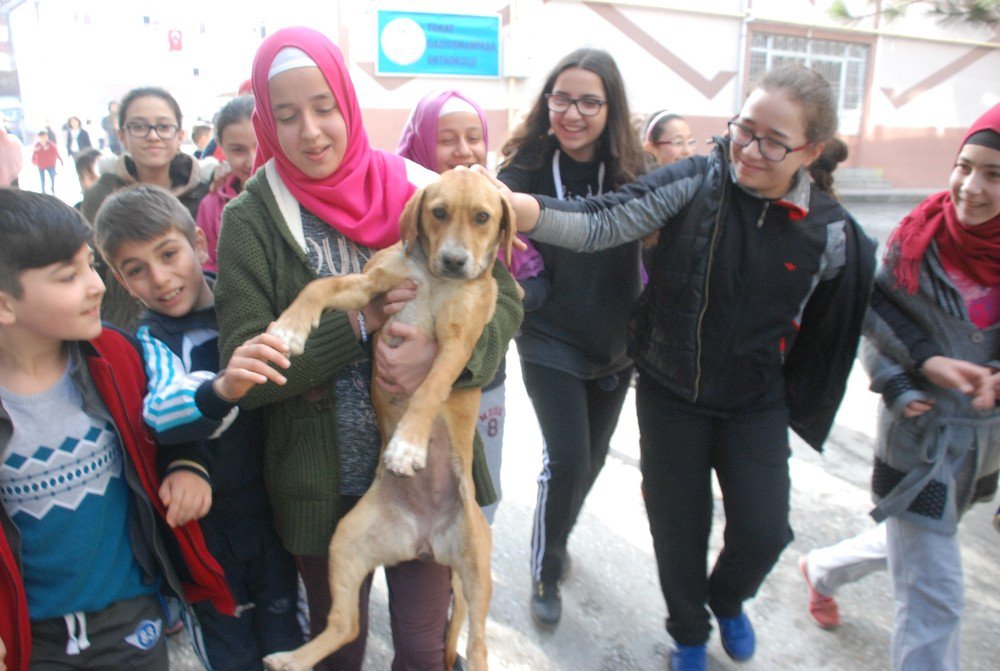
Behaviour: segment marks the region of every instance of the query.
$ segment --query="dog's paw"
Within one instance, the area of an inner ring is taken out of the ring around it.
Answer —
[[[265,668],[269,671],[304,671],[304,668],[300,666],[291,653],[287,652],[280,652],[268,655],[263,660]]]
[[[298,355],[302,353],[309,333],[309,329],[297,329],[282,318],[278,318],[280,319],[268,328],[269,333],[281,339],[287,347],[290,355]]]
[[[393,437],[387,445],[383,455],[383,459],[387,469],[395,475],[404,476],[411,476],[426,466],[427,452],[425,448],[413,444],[400,438]]]

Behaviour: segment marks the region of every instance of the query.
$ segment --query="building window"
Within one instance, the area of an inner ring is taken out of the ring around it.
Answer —
[[[868,45],[862,43],[815,39],[798,36],[754,32],[752,37],[749,74],[750,81],[754,81],[769,69],[789,63],[804,65],[817,71],[829,81],[837,97],[841,134],[854,134],[858,132],[864,100],[864,89],[869,51]]]

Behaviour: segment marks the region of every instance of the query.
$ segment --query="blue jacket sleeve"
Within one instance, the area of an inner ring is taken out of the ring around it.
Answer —
[[[160,443],[166,445],[195,440],[215,438],[225,431],[239,413],[236,405],[220,398],[211,386],[217,373],[209,371],[187,371],[182,360],[164,343],[151,334],[149,328],[144,326],[139,329],[137,335],[140,344],[148,380],[147,387],[148,391],[143,404],[144,419]]]

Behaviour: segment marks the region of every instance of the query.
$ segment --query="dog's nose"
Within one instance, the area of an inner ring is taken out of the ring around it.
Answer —
[[[443,269],[446,273],[456,275],[462,273],[466,266],[468,259],[467,255],[454,253],[441,253],[441,261]]]

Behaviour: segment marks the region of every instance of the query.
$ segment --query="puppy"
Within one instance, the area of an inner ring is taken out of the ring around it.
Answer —
[[[400,220],[401,242],[374,255],[359,274],[317,280],[309,284],[269,330],[288,342],[292,355],[302,352],[306,339],[326,309],[357,310],[407,277],[418,283],[417,297],[389,320],[402,320],[437,338],[438,353],[426,378],[411,395],[394,395],[372,383],[372,399],[382,435],[382,456],[371,488],[338,524],[329,548],[332,606],[325,632],[295,651],[268,655],[264,664],[274,671],[304,671],[355,638],[359,632],[358,593],[364,578],[377,566],[418,559],[451,566],[456,599],[446,641],[446,669],[453,668],[458,634],[466,608],[469,614],[468,661],[470,671],[487,670],[485,625],[492,589],[490,570],[491,532],[475,500],[471,471],[480,389],[453,389],[495,307],[498,291],[491,272],[499,250],[504,252],[509,262],[515,230],[513,210],[485,176],[463,168],[448,171],[410,199]]]

